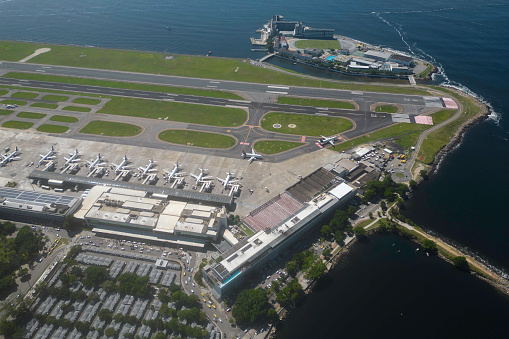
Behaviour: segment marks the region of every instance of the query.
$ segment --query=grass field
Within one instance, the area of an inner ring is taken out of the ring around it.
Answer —
[[[96,120],[89,123],[83,128],[80,131],[80,133],[101,135],[123,137],[128,137],[137,135],[142,132],[142,128],[138,126],[124,123],[113,122],[107,121],[102,121]]]
[[[13,93],[12,92],[11,97],[14,98],[33,99],[38,97],[39,95],[39,93],[27,92],[14,92],[16,93]]]
[[[303,145],[303,143],[292,142],[280,141],[268,140],[263,141],[255,142],[254,147],[255,151],[267,154],[275,154],[280,153],[299,146]]]
[[[193,56],[176,55],[170,60],[166,59],[167,54],[159,53],[104,49],[98,48],[74,46],[45,45],[53,50],[40,55],[30,60],[30,62],[45,64],[96,68],[147,73],[208,78],[263,83],[268,83],[315,87],[336,88],[351,90],[355,90],[423,95],[430,95],[427,91],[410,87],[383,85],[384,86],[346,83],[338,83],[321,80],[310,79],[290,74],[281,73],[251,65],[248,60]],[[26,43],[32,47],[26,49],[32,50],[42,46]],[[6,42],[0,42],[0,52],[1,52]]]
[[[341,49],[341,46],[338,40],[299,40],[295,42],[295,47],[303,49],[308,48],[330,49]]]
[[[46,95],[41,98],[43,100],[59,102],[67,101],[70,98],[66,96],[56,95]]]
[[[407,149],[409,149],[416,144],[418,138],[423,131],[431,127],[432,126],[426,125],[421,125],[423,130],[417,130],[413,133],[401,136],[401,137],[395,140],[395,142]],[[442,110],[437,112],[432,115],[433,119],[434,125],[437,125],[453,116],[455,112],[454,110]]]
[[[30,112],[21,112],[17,114],[17,117],[23,118],[34,119],[41,119],[45,117],[46,115],[46,114]]]
[[[228,92],[189,88],[156,85],[133,83],[112,81],[70,77],[39,74],[20,73],[12,72],[4,75],[4,77],[9,78],[35,80],[74,84],[79,84],[97,86],[116,88],[139,90],[168,93],[192,95],[201,96],[222,98],[231,99],[243,99],[243,98],[235,94]],[[80,103],[89,104],[89,103],[74,101],[76,103]],[[88,99],[86,98],[77,98],[80,99]]]
[[[29,122],[25,122],[12,120],[10,121],[8,121],[2,124],[2,127],[18,129],[27,129],[33,126],[33,123]]]
[[[70,111],[83,112],[90,112],[91,110],[92,109],[88,107],[74,106],[67,106],[62,109],[64,110]]]
[[[67,132],[69,129],[69,127],[65,126],[56,125],[48,124],[43,124],[36,129],[41,132],[52,133],[56,133],[58,134]]]
[[[201,147],[212,148],[229,148],[235,145],[235,139],[231,137],[222,134],[210,133],[186,130],[166,130],[159,133],[158,137],[162,140],[167,142],[185,145]]]
[[[194,123],[217,126],[238,126],[243,124],[247,117],[247,113],[240,109],[224,107],[210,106],[182,103],[162,101],[114,97],[98,112],[108,114],[167,120],[172,121]]]
[[[75,98],[77,99],[73,100],[73,103],[91,105],[97,105],[101,103],[101,101],[100,99],[84,98]]]
[[[10,61],[18,61],[27,56],[33,53],[36,49],[44,47],[50,47],[50,46],[43,44],[28,43],[22,42],[0,41],[0,54],[1,60]]]
[[[261,128],[268,130],[281,133],[302,135],[311,136],[318,136],[323,135],[327,136],[345,131],[351,129],[353,126],[352,122],[346,119],[330,117],[283,113],[269,113],[262,118]],[[282,128],[274,128],[273,124],[280,124]],[[291,124],[297,125],[294,129],[287,126]]]
[[[19,106],[23,106],[27,104],[27,102],[25,101],[15,100],[9,99],[5,99],[7,100],[2,100],[1,103],[8,105],[15,105],[15,104]]]
[[[33,103],[35,104],[31,104],[30,107],[42,108],[53,109],[59,108],[57,104],[41,103]]]
[[[12,110],[0,109],[0,115],[4,115],[3,116],[11,114],[13,112]]]
[[[8,90],[0,89],[0,96],[2,96],[8,93],[9,91]]]
[[[63,122],[68,123],[75,123],[79,121],[79,119],[75,117],[62,115],[55,115],[50,118],[51,121]]]
[[[297,98],[291,97],[278,97],[278,103],[284,104],[299,105],[319,107],[341,108],[342,109],[355,109],[355,107],[352,103],[343,101],[324,100],[314,99]]]
[[[396,106],[392,105],[378,105],[375,110],[376,112],[393,113],[397,113],[398,109]]]

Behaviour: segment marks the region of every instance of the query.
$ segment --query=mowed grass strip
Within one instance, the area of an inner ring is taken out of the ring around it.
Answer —
[[[345,131],[350,129],[353,127],[353,123],[347,119],[335,117],[314,116],[297,114],[283,113],[269,113],[262,118],[262,128],[266,130],[282,133],[312,136],[318,136],[323,135],[327,136]],[[273,124],[279,124],[282,128],[274,128]],[[288,127],[292,124],[296,126],[295,128]]]
[[[64,110],[70,111],[83,112],[90,112],[91,110],[91,108],[90,107],[72,106],[67,106],[62,109]]]
[[[422,132],[433,126],[425,125],[419,125],[423,128],[417,131],[402,136],[394,141],[406,149],[410,149],[410,147],[415,146],[418,138]],[[434,125],[437,125],[453,116],[455,112],[454,110],[442,110],[437,112],[432,115]]]
[[[32,54],[36,49],[46,47],[52,47],[46,44],[28,43],[24,42],[4,41],[0,41],[0,59],[7,61],[18,61]]]
[[[27,104],[27,102],[25,101],[15,100],[9,99],[5,99],[7,100],[2,100],[1,103],[8,105],[14,105],[23,106]]]
[[[275,154],[283,152],[294,148],[303,145],[303,143],[292,142],[282,141],[268,140],[260,141],[255,143],[254,147],[255,151],[260,152],[266,154]]]
[[[79,119],[75,117],[62,115],[55,115],[51,117],[50,118],[49,120],[53,121],[69,123],[75,123],[79,121]]]
[[[179,122],[193,123],[216,126],[239,126],[243,124],[247,117],[247,113],[241,109],[233,108],[202,105],[172,102],[140,99],[115,97],[105,104],[103,108],[97,112],[101,113],[155,119],[160,119]]]
[[[168,93],[180,94],[231,99],[243,99],[243,98],[235,94],[229,92],[200,89],[176,87],[156,85],[133,83],[112,81],[91,79],[49,75],[24,73],[11,72],[4,75],[4,77],[9,78],[33,80],[64,83],[117,88]],[[79,98],[74,101],[76,103],[91,104],[86,102],[78,102],[88,98]]]
[[[279,97],[277,102],[283,104],[300,105],[318,107],[340,108],[341,109],[355,109],[355,107],[352,103],[344,101],[323,100],[317,99],[298,98],[294,97]]]
[[[334,39],[335,40],[299,40],[295,42],[295,47],[303,49],[308,48],[330,49],[341,49],[341,46],[339,41]]]
[[[395,113],[399,110],[398,109],[396,106],[392,105],[380,105],[375,108],[376,113],[377,112],[391,113]]]
[[[45,95],[40,99],[50,101],[61,102],[69,100],[69,97],[65,96],[57,95]]]
[[[11,114],[13,112],[12,110],[0,109],[0,115],[5,115],[3,116]]]
[[[9,91],[8,90],[0,89],[0,95],[4,95],[8,93]]]
[[[73,103],[91,105],[97,105],[101,103],[101,101],[100,99],[84,98],[75,98],[77,99],[73,100]]]
[[[47,124],[43,124],[38,127],[37,130],[41,132],[51,133],[55,133],[58,134],[67,132],[69,129],[70,128],[66,126]]]
[[[39,93],[29,92],[14,92],[16,93],[12,93],[10,97],[14,98],[33,99],[38,97],[39,95]]]
[[[21,121],[11,120],[12,121],[8,121],[2,124],[2,127],[18,129],[27,129],[33,126],[34,124],[30,122],[25,122]]]
[[[21,112],[17,114],[17,117],[23,118],[34,119],[41,119],[45,117],[47,115],[42,113],[28,112]]]
[[[101,135],[123,137],[128,137],[137,135],[142,132],[142,127],[130,124],[122,123],[107,121],[96,120],[89,123],[84,127],[80,131],[80,133]]]
[[[185,145],[201,147],[212,148],[229,148],[235,145],[235,139],[229,136],[224,135],[215,133],[211,133],[187,130],[166,130],[159,133],[158,137],[162,140],[167,142]]]
[[[36,103],[29,105],[32,107],[41,108],[54,109],[58,108],[58,106],[57,104],[43,103]]]
[[[115,50],[77,46],[42,45],[30,44],[29,51],[41,47],[50,47],[52,51],[35,56],[30,62],[45,64],[115,70],[158,74],[208,78],[249,82],[281,84],[286,85],[333,88],[354,90],[423,95],[431,95],[428,91],[411,87],[383,85],[372,85],[330,82],[325,80],[311,79],[290,74],[277,72],[251,65],[248,60],[193,56],[173,55],[174,59],[166,60],[167,54],[135,51]],[[2,49],[2,42],[0,42],[0,56]]]

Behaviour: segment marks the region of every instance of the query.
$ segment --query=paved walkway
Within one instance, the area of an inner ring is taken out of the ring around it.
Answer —
[[[51,51],[51,48],[42,48],[35,50],[32,54],[18,61],[23,63],[39,55],[40,54],[45,53]]]

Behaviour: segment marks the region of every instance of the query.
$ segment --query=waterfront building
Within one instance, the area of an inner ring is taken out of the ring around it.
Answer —
[[[397,54],[392,54],[389,59],[388,61],[396,63],[404,66],[411,67],[413,64],[414,59],[411,57],[401,55]]]
[[[297,38],[310,39],[333,39],[334,35],[334,29],[324,29],[326,28],[319,29],[306,26],[301,23],[303,22],[295,21],[286,21],[283,16],[279,15],[274,15],[268,25],[269,29],[274,33],[283,35],[284,36],[292,36]]]
[[[386,61],[391,57],[392,53],[383,51],[371,50],[369,50],[364,53],[364,57],[366,58],[373,59],[373,60],[385,62]]]
[[[65,195],[52,193],[30,191],[13,188],[2,187],[0,190],[0,218],[3,219],[28,223],[49,225],[62,226],[66,217],[72,215],[80,206],[82,199]]]

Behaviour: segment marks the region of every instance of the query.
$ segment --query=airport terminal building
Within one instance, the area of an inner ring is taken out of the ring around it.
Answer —
[[[203,267],[204,278],[211,287],[216,298],[222,298],[243,283],[250,273],[259,271],[264,265],[289,249],[289,247],[300,239],[324,219],[355,196],[357,190],[341,180],[327,170],[320,169],[297,184],[291,187],[287,191],[273,199],[254,211],[242,221],[254,230],[256,224],[259,230],[256,234],[238,243],[222,254],[223,260],[217,263]],[[318,185],[323,185],[320,189]]]

